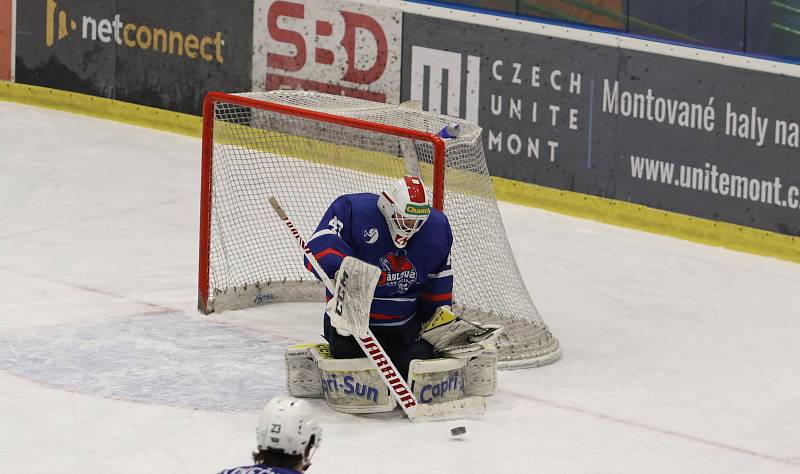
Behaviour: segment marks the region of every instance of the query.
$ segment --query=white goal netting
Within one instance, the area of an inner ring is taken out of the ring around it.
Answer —
[[[269,196],[276,196],[305,237],[310,236],[330,203],[341,194],[363,192],[379,193],[393,180],[407,174],[419,175],[443,199],[443,209],[450,221],[454,238],[451,261],[454,271],[454,308],[464,319],[501,324],[506,328],[499,344],[500,366],[508,368],[543,365],[559,359],[559,344],[536,309],[520,275],[505,232],[484,158],[480,127],[472,123],[408,108],[313,92],[277,91],[218,97],[211,117],[214,133],[207,134],[203,208],[207,228],[201,228],[200,307],[205,313],[281,301],[323,301],[323,288],[302,265],[302,254],[266,201]],[[435,160],[436,150],[430,137],[452,121],[461,122],[461,136],[446,140],[443,160]]]

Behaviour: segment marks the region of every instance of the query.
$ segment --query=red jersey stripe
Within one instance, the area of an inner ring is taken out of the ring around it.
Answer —
[[[329,254],[333,254],[345,259],[345,255],[337,250],[332,248],[328,248],[323,250],[319,253],[314,255],[318,261]],[[307,261],[305,266],[308,271],[312,271],[312,267],[311,263]]]
[[[330,254],[334,254],[341,257],[341,258],[345,258],[345,255],[337,250],[333,248],[328,248],[315,255],[315,259],[319,260],[326,256]]]
[[[386,320],[401,319],[407,317],[404,315],[390,315],[375,313],[370,313],[370,319],[381,320]]]
[[[452,292],[439,294],[434,294],[422,292],[420,297],[426,300],[433,301],[443,301],[448,300],[452,298]]]

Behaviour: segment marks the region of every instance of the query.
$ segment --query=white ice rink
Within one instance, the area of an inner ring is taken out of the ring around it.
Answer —
[[[204,317],[196,311],[200,143],[197,139],[21,105],[0,103],[0,350],[0,473],[209,473],[250,461],[258,409],[273,395],[284,392],[282,352],[286,344],[319,340],[321,305],[281,305]],[[562,345],[563,359],[548,367],[500,374],[498,393],[488,399],[488,414],[467,421],[468,433],[464,438],[450,438],[451,422],[414,424],[400,417],[371,418],[332,413],[321,400],[311,400],[323,423],[324,436],[310,473],[800,473],[800,265],[700,245],[503,203],[501,209],[516,257],[537,305]]]

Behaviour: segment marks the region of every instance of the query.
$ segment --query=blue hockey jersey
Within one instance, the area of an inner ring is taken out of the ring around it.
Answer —
[[[280,467],[273,467],[262,464],[257,464],[255,465],[245,466],[228,469],[222,471],[218,474],[299,474],[301,473],[293,469]]]
[[[402,250],[394,245],[386,220],[377,205],[378,195],[369,193],[341,195],[329,207],[307,244],[328,276],[332,278],[346,256],[352,256],[379,267],[382,272],[375,293],[370,312],[370,327],[406,326],[413,321],[419,325],[428,320],[439,306],[452,304],[453,273],[450,264],[450,252],[452,244],[452,233],[446,215],[433,208],[426,222]],[[310,263],[305,259],[306,268],[313,272]]]

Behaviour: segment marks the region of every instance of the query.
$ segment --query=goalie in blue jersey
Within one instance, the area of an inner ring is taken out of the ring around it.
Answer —
[[[327,275],[336,276],[345,257],[353,257],[378,267],[381,272],[374,294],[370,295],[369,328],[380,342],[404,378],[408,379],[409,362],[414,359],[430,359],[440,357],[467,357],[483,350],[486,345],[474,344],[476,340],[486,341],[488,334],[500,332],[498,327],[481,327],[459,319],[449,310],[452,304],[453,276],[450,260],[453,235],[446,215],[431,206],[430,194],[419,177],[406,176],[395,182],[379,195],[370,193],[347,194],[339,197],[330,205],[307,244]],[[327,293],[328,304],[324,318],[324,337],[328,341],[332,357],[336,359],[353,359],[365,356],[353,337],[330,317],[331,294]],[[313,272],[310,262],[305,259],[306,268]]]

